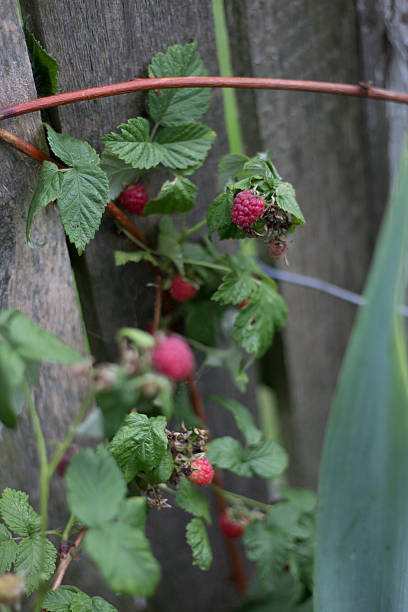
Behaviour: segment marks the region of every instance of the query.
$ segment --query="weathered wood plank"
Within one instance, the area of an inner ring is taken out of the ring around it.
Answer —
[[[48,243],[44,248],[36,251],[28,248],[25,237],[25,224],[29,203],[39,175],[39,165],[14,150],[8,145],[0,144],[0,309],[16,307],[85,354],[82,325],[73,283],[70,263],[61,224],[56,209],[50,207],[36,220],[36,235],[39,240],[47,239]],[[36,96],[32,73],[19,20],[16,1],[4,0],[0,5],[0,106],[25,100]],[[68,368],[51,365],[44,367],[41,379],[41,388],[35,395],[46,438],[51,450],[55,448],[55,440],[62,437],[79,406],[80,392],[77,382],[70,376]],[[17,431],[1,430],[0,490],[8,486],[27,490],[38,508],[38,477],[36,445],[27,414],[23,414]],[[43,148],[45,144],[39,113],[4,122],[2,127]],[[53,494],[53,506],[51,518],[55,525],[61,525],[67,514],[60,484]]]

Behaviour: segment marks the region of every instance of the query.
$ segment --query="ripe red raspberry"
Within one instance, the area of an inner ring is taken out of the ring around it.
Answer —
[[[211,464],[205,456],[201,457],[201,458],[194,460],[191,464],[193,471],[188,478],[191,482],[200,486],[204,486],[209,484],[212,482],[214,475],[214,470]]]
[[[180,381],[186,379],[194,371],[195,363],[194,356],[189,346],[185,340],[174,335],[166,337],[157,344],[153,352],[153,365],[156,371],[161,373],[175,381]]]
[[[226,537],[230,538],[234,538],[242,536],[245,527],[248,521],[242,520],[234,520],[234,519],[227,510],[219,514],[219,527],[221,531]]]
[[[262,216],[265,206],[265,201],[261,198],[257,197],[254,193],[248,190],[244,190],[235,197],[231,212],[231,217],[234,223],[239,227],[249,227],[258,219]]]
[[[170,291],[171,295],[176,301],[181,302],[185,302],[190,300],[196,295],[198,291],[198,287],[190,282],[179,274],[174,277]]]
[[[124,190],[119,197],[119,202],[123,207],[126,210],[130,213],[138,215],[142,215],[145,207],[149,199],[148,192],[142,184],[138,184],[136,185]]]

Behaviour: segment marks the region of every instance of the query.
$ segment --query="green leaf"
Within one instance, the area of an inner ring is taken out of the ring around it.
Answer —
[[[109,450],[123,471],[135,463],[139,466],[141,470],[151,470],[158,466],[166,451],[168,442],[164,429],[166,425],[166,420],[163,416],[148,418],[145,414],[131,413],[126,418],[123,425],[118,431],[112,440],[109,445]]]
[[[54,154],[66,164],[75,168],[79,168],[83,166],[95,165],[99,165],[100,159],[96,151],[88,143],[65,134],[61,134],[57,132],[48,124],[44,124],[47,131],[48,142]]]
[[[12,538],[11,534],[5,525],[0,523],[0,575],[1,575],[9,571],[11,567],[15,560],[17,552],[17,544]]]
[[[116,340],[119,341],[125,337],[130,341],[135,348],[139,348],[143,349],[148,348],[153,348],[155,344],[155,341],[153,336],[147,332],[136,328],[121,328],[116,335]]]
[[[104,171],[108,178],[109,184],[109,198],[114,201],[121,193],[127,185],[137,182],[141,173],[136,169],[131,166],[109,151],[105,150],[101,155],[100,167]]]
[[[29,56],[38,97],[43,97],[52,95],[57,93],[58,89],[58,64],[54,57],[44,50],[40,43],[28,29],[25,23],[23,27],[28,54]]]
[[[211,463],[222,469],[227,469],[240,476],[247,477],[251,477],[253,473],[250,466],[245,460],[245,451],[239,441],[234,438],[229,436],[213,439],[208,445],[206,456]]]
[[[205,526],[203,522],[200,518],[194,517],[188,524],[186,528],[186,539],[192,550],[193,556],[193,565],[198,565],[203,570],[208,570],[212,562],[212,554]]]
[[[237,305],[246,300],[250,299],[252,294],[258,289],[259,283],[254,279],[250,273],[240,272],[231,272],[225,275],[217,290],[213,295],[211,299],[218,302]]]
[[[266,478],[270,478],[275,477],[283,473],[288,464],[288,458],[286,453],[282,447],[275,442],[271,441],[263,442],[249,449],[244,449],[238,440],[229,436],[225,436],[211,441],[208,445],[208,449],[206,455],[211,463],[222,469],[227,469],[240,476],[248,477],[257,475]]]
[[[83,252],[87,244],[94,236],[96,231],[99,227],[105,207],[109,200],[109,183],[106,175],[96,164],[88,164],[84,162],[77,168],[70,169],[65,172],[61,192],[58,201],[58,206],[65,231],[71,242],[75,244],[79,254]]]
[[[122,594],[137,595],[144,597],[150,597],[154,592],[160,579],[160,566],[152,555],[148,541],[139,529],[135,529],[124,523],[107,523],[99,527],[90,529],[85,536],[84,545],[87,552],[99,568],[109,587],[113,590]]]
[[[0,337],[0,387],[1,391],[0,398],[0,420],[8,427],[12,428],[16,427],[17,422],[16,395],[23,380],[25,366],[24,362],[16,351],[6,342]]]
[[[171,181],[166,181],[163,185],[156,199],[149,200],[143,212],[144,217],[150,214],[169,214],[181,212],[186,212],[193,209],[197,192],[197,187],[189,180],[183,177],[177,176]]]
[[[71,588],[73,587],[63,586],[55,590],[50,590],[46,595],[43,602],[43,608],[48,612],[70,612],[70,605],[76,594],[76,592]]]
[[[125,481],[111,454],[101,446],[96,454],[92,449],[81,450],[71,458],[65,478],[68,501],[70,508],[77,518],[87,526],[94,526],[105,522],[117,515],[120,506],[125,495]]]
[[[256,445],[261,442],[262,433],[255,425],[251,414],[248,409],[237,401],[216,396],[211,396],[209,399],[216,401],[226,407],[233,415],[237,426],[243,435],[246,443],[249,445]]]
[[[92,605],[91,612],[118,612],[117,608],[112,605],[104,600],[103,598],[97,596],[92,598]]]
[[[274,333],[284,324],[287,313],[287,308],[285,303],[277,291],[267,283],[263,282],[261,287],[256,294],[252,294],[249,303],[245,308],[241,309],[235,321],[233,335],[234,339],[244,348],[250,353],[254,353],[259,357],[263,355],[272,343]]]
[[[142,250],[138,251],[129,252],[119,251],[114,251],[115,265],[118,266],[124,265],[129,262],[139,263],[141,261],[148,261],[152,263],[157,266],[159,261],[150,253],[147,251]]]
[[[26,493],[8,488],[3,491],[0,501],[0,513],[4,521],[12,531],[21,536],[29,536],[36,533],[40,530],[40,516],[34,510],[29,503],[29,498]]]
[[[40,535],[25,538],[17,545],[17,554],[15,562],[15,572],[23,574],[24,578],[26,594],[29,595],[38,587],[41,577],[46,580],[52,575],[55,570],[57,551],[51,542],[47,538],[45,541],[45,554],[44,563],[41,569],[41,561],[42,539]]]
[[[238,228],[233,222],[231,216],[231,210],[234,198],[232,193],[227,192],[219,195],[212,201],[207,211],[206,220],[207,218],[208,232],[210,236],[216,230],[220,239],[237,238],[243,238],[247,237],[247,234]]]
[[[301,510],[297,508],[289,502],[282,501],[274,505],[272,509],[268,511],[266,518],[267,527],[277,527],[293,538],[306,539],[311,536],[310,526],[301,524],[301,520],[302,514]]]
[[[365,289],[366,305],[360,308],[347,350],[330,416],[326,435],[320,476],[317,527],[316,610],[336,612],[352,609],[361,612],[384,612],[408,609],[408,591],[406,587],[406,569],[408,550],[408,491],[404,483],[408,481],[408,455],[405,448],[408,435],[408,371],[404,328],[398,310],[404,292],[408,246],[408,151],[405,147]]]
[[[180,481],[177,489],[176,500],[177,505],[195,516],[204,518],[209,523],[211,523],[211,519],[209,503],[208,501],[197,487],[191,483],[184,476]]]
[[[52,162],[44,161],[42,164],[40,176],[31,201],[27,218],[26,231],[26,237],[28,245],[32,248],[40,247],[44,244],[37,244],[31,240],[30,235],[34,219],[38,212],[44,207],[59,197],[61,190],[63,177],[62,173],[58,170],[58,166]]]
[[[70,612],[92,612],[92,602],[89,596],[82,592],[77,592],[74,596],[71,602],[70,608]]]
[[[154,470],[150,471],[145,471],[148,481],[153,484],[158,484],[167,482],[172,474],[174,469],[174,464],[171,452],[168,448],[164,455],[159,464]]]
[[[211,90],[207,88],[183,88],[181,89],[166,89],[158,91],[149,91],[149,111],[154,121],[166,126],[176,125],[183,121],[191,121],[199,119],[206,112],[211,94]],[[149,76],[159,78],[163,77],[200,76],[206,76],[207,72],[194,43],[183,45],[175,45],[168,48],[166,52],[155,55],[149,67]]]
[[[150,138],[150,125],[148,121],[141,117],[135,119],[131,119],[126,123],[119,126],[122,134],[112,133],[101,138],[101,140],[109,151],[134,168],[141,169],[148,169],[157,166],[162,160],[161,153],[161,149],[156,142],[152,142]]]
[[[229,154],[222,157],[218,165],[218,175],[220,186],[222,189],[228,181],[230,183],[230,179],[238,172],[242,169],[244,165],[249,159],[247,156],[239,154]]]
[[[181,170],[189,172],[190,168],[194,170],[202,164],[215,139],[216,135],[214,131],[202,124],[188,123],[184,123],[177,126],[164,128],[157,134],[157,142],[160,149],[160,162],[167,167],[182,171]]]
[[[48,612],[117,612],[117,608],[113,606],[100,597],[93,597],[92,599],[84,593],[79,591],[74,587],[63,586],[54,591],[50,590],[46,595],[43,604],[43,608]]]
[[[53,334],[34,322],[23,313],[13,308],[10,312],[6,328],[4,328],[7,339],[20,357],[26,360],[42,362],[54,362],[66,364],[73,364],[85,360],[80,354]]]
[[[144,530],[148,509],[147,500],[145,496],[134,497],[128,498],[123,501],[119,511],[118,520],[121,523],[125,523],[134,528]]]
[[[124,418],[127,413],[136,406],[140,396],[138,381],[135,377],[126,375],[122,369],[116,368],[116,380],[109,389],[97,392],[96,397],[97,404],[100,408],[103,414],[104,433],[106,438],[111,438],[116,432],[121,425]]]
[[[284,472],[288,465],[288,457],[286,452],[280,445],[273,441],[265,441],[250,449],[246,453],[245,459],[248,463],[253,473],[264,478],[272,478],[280,475]]]
[[[219,339],[219,334],[221,318],[223,311],[221,307],[207,300],[194,300],[186,303],[185,306],[187,311],[184,323],[185,327],[185,333],[187,337],[208,346],[216,346]],[[203,326],[203,320],[207,322]]]
[[[307,513],[311,513],[315,509],[316,503],[316,493],[311,490],[291,487],[279,486],[279,492],[283,498],[289,500],[292,504],[298,508],[303,512]]]
[[[174,264],[179,272],[184,276],[184,271],[183,256],[180,244],[178,242],[178,234],[175,229],[172,220],[168,217],[163,217],[160,222],[159,228],[158,251],[163,255],[169,258]]]
[[[298,204],[296,199],[296,195],[295,191],[293,187],[290,183],[282,182],[278,185],[275,191],[275,197],[277,205],[283,210],[291,214],[295,221],[303,226],[305,224],[305,220],[300,208]]]
[[[278,577],[287,563],[291,542],[291,538],[281,530],[274,526],[268,526],[265,520],[253,520],[246,528],[244,532],[243,539],[246,553],[249,559],[257,564],[258,575],[265,587],[270,589],[274,587],[277,582]]]

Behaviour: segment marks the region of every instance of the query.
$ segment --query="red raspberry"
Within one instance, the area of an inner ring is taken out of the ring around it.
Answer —
[[[231,212],[231,217],[234,223],[239,227],[249,227],[258,219],[262,216],[265,206],[265,201],[261,198],[257,197],[254,193],[248,190],[244,190],[235,197]]]
[[[166,336],[163,340],[159,341],[154,350],[153,355],[153,365],[156,370],[175,381],[180,381],[186,379],[194,371],[195,363],[194,356],[189,346],[185,340],[177,336]]]
[[[170,291],[171,295],[176,301],[181,302],[185,302],[190,300],[196,295],[198,291],[198,286],[194,285],[184,278],[179,274],[174,277]]]
[[[123,207],[126,210],[130,213],[138,215],[142,215],[145,207],[149,199],[148,192],[142,184],[138,184],[125,190],[120,194],[119,198],[119,202]]]
[[[245,527],[248,521],[240,521],[234,520],[231,516],[227,509],[219,515],[219,527],[221,531],[226,537],[230,538],[234,538],[242,536]]]
[[[204,486],[209,484],[212,482],[214,475],[214,470],[211,464],[205,456],[201,457],[201,458],[194,460],[191,464],[193,471],[188,478],[191,482],[200,486]]]
[[[243,301],[239,304],[239,308],[241,309],[246,307],[249,303],[249,300],[245,300]]]

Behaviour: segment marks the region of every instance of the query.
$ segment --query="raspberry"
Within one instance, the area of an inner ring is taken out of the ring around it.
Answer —
[[[156,370],[175,381],[180,381],[186,379],[194,371],[195,363],[194,356],[187,342],[178,336],[166,336],[163,340],[159,341],[154,350],[153,355],[153,365]]]
[[[249,303],[249,300],[245,300],[243,301],[239,304],[239,308],[241,309],[246,307]]]
[[[171,295],[176,301],[180,302],[184,302],[188,301],[194,297],[198,291],[198,287],[194,285],[184,278],[179,274],[174,277],[170,291]]]
[[[258,219],[262,216],[265,206],[265,201],[261,198],[257,197],[255,194],[248,190],[244,190],[235,197],[231,212],[231,217],[234,223],[239,227],[249,227]]]
[[[273,258],[278,259],[280,259],[284,257],[287,250],[287,243],[283,240],[279,239],[271,242],[268,244],[268,248],[269,252]]]
[[[248,522],[247,520],[234,520],[230,513],[227,509],[219,515],[219,527],[221,531],[226,537],[230,538],[234,538],[242,536],[244,529]]]
[[[193,471],[188,478],[191,482],[200,486],[204,486],[209,484],[212,482],[214,475],[214,471],[211,464],[205,456],[201,457],[201,458],[194,460],[191,464]]]
[[[119,198],[119,202],[123,207],[126,210],[130,213],[138,215],[142,215],[144,209],[149,199],[148,192],[142,184],[138,184],[125,190],[120,194]]]

